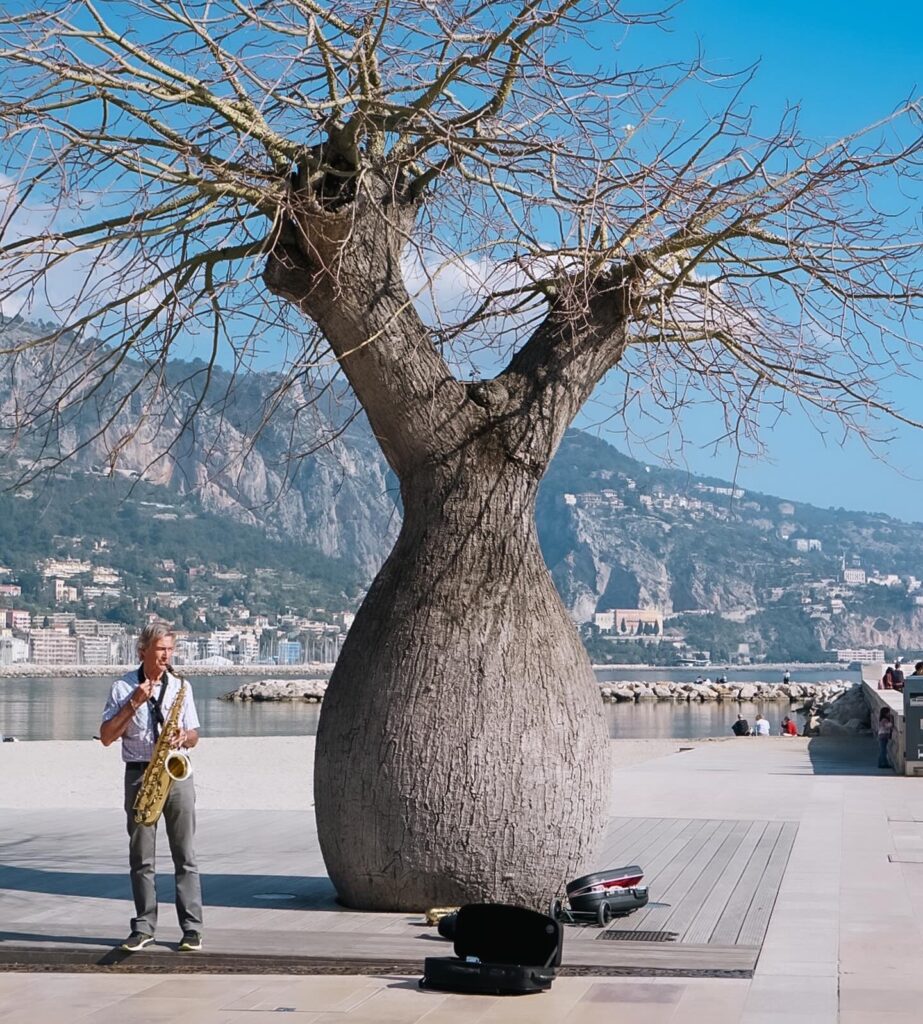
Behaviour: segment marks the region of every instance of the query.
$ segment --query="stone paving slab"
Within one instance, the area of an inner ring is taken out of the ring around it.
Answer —
[[[920,834],[912,826],[923,820],[923,783],[876,770],[873,742],[768,738],[719,743],[615,771],[612,813],[621,817],[708,818],[724,821],[798,823],[753,978],[561,977],[548,994],[518,1000],[419,993],[412,972],[397,971],[380,977],[298,977],[228,974],[196,977],[118,972],[79,974],[0,971],[0,1024],[86,1020],[277,1021],[281,1011],[300,1021],[393,1021],[397,1024],[510,1021],[622,1022],[748,1024],[772,1021],[855,1024],[919,1022],[923,995],[918,962],[923,936],[923,864],[909,860]],[[77,826],[49,808],[24,809],[12,834],[8,811],[1,804],[0,865],[33,872],[57,871],[61,894],[39,892],[38,875],[31,890],[0,890],[0,928],[12,923],[45,938],[68,925],[75,939],[85,927],[93,941],[123,937],[129,909],[120,830],[112,817]],[[325,915],[331,925],[338,912],[323,909],[324,894],[309,835],[301,834],[299,852],[272,862],[271,885],[305,881],[304,898],[318,900],[316,909],[255,908],[239,905],[208,907],[208,937],[239,931],[261,941],[314,931]],[[72,859],[54,866],[29,853],[30,842],[60,847],[71,823],[83,856],[98,853],[91,872]],[[235,847],[236,864],[207,863],[205,829],[200,845],[203,865],[233,891],[232,876],[245,877],[243,842]],[[99,891],[82,897],[68,874],[104,875]],[[217,833],[233,841],[235,810],[227,808],[227,819],[214,818]],[[26,913],[7,914],[11,899],[25,900]],[[238,838],[257,841],[258,826]],[[168,949],[162,958],[166,964],[181,957]],[[386,927],[400,933],[399,914]],[[288,826],[294,838],[302,826],[295,820]],[[327,999],[333,991],[341,993],[335,1007]],[[171,939],[165,917],[162,938]],[[597,947],[621,945],[592,941]]]

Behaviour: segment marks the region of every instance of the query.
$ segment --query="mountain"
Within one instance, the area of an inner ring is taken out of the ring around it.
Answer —
[[[0,361],[0,437],[11,454],[0,465],[0,477],[16,487],[0,503],[7,529],[0,555],[8,560],[37,549],[24,540],[30,524],[46,524],[37,544],[67,549],[67,538],[109,535],[124,560],[131,553],[136,566],[160,556],[185,565],[207,550],[213,562],[296,574],[285,586],[355,602],[394,542],[400,522],[397,487],[365,420],[342,385],[287,384],[270,372],[235,377],[199,362],[171,362],[165,370],[124,361],[106,378],[86,374],[92,348],[74,337],[52,360],[41,348],[29,348],[41,328],[16,319],[0,323],[0,347],[22,350]],[[923,607],[916,604],[915,580],[923,578],[923,528],[880,514],[825,510],[772,496],[743,492],[723,480],[644,465],[589,434],[569,431],[540,488],[536,515],[543,552],[561,596],[577,622],[591,624],[595,613],[614,608],[657,607],[690,643],[727,659],[745,642],[754,654],[778,660],[819,659],[832,647],[882,646],[904,650],[923,646]],[[56,405],[64,412],[38,417],[38,430],[23,430],[23,421],[38,407]],[[68,411],[65,399],[72,390],[93,386],[92,400]],[[615,649],[611,643],[593,648],[600,656]]]
[[[164,374],[136,362],[112,363],[108,379],[89,370],[93,348],[75,339],[52,355],[42,348],[28,349],[28,343],[42,332],[39,327],[16,319],[0,326],[0,348],[23,346],[25,351],[0,363],[0,436],[13,454],[2,471],[8,480],[33,477],[36,465],[55,475],[81,473],[104,479],[140,480],[161,489],[160,502],[193,497],[202,510],[257,528],[271,538],[297,544],[355,566],[362,576],[370,579],[398,531],[400,519],[395,507],[396,485],[365,422],[349,396],[329,387],[320,391],[301,381],[289,387],[277,374],[254,374],[235,378],[202,362],[171,362]],[[76,390],[85,392],[95,389],[89,401],[54,418],[42,414],[33,428],[24,430],[22,420]],[[61,466],[56,465],[61,452],[73,453]],[[136,382],[145,370],[148,375],[139,387]]]
[[[875,646],[904,651],[923,648],[923,590],[916,589],[923,578],[923,527],[880,514],[823,509],[759,493],[746,493],[726,481],[643,465],[592,436],[571,431],[549,469],[539,494],[537,514],[545,557],[563,599],[578,621],[588,622],[596,611],[614,608],[658,607],[691,639],[723,660],[735,654],[738,644],[749,643],[753,654],[775,660],[818,660],[829,649]]]

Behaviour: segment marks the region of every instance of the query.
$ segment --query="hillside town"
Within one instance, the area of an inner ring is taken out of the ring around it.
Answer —
[[[573,433],[548,472],[536,516],[549,570],[594,662],[660,665],[753,664],[768,662],[873,662],[923,646],[923,553],[919,529],[883,514],[826,510],[635,462],[585,434]],[[175,496],[168,521],[165,489],[136,483],[116,490],[76,471],[60,478],[44,500],[21,493],[3,500],[7,527],[0,563],[0,665],[106,666],[132,660],[133,638],[150,619],[170,620],[178,631],[177,664],[290,665],[334,661],[365,590],[390,543],[374,530],[346,535],[358,505],[338,511],[339,546],[321,554],[304,537],[295,542],[272,537],[269,520],[248,526],[209,512],[189,496]]]
[[[291,665],[334,662],[353,618],[352,610],[313,609],[313,615],[290,612],[259,614],[242,601],[222,601],[225,586],[247,582],[244,573],[197,565],[184,570],[196,583],[192,593],[175,591],[177,565],[166,559],[159,564],[163,589],[147,593],[127,589],[119,571],[88,558],[48,558],[35,565],[40,582],[29,609],[18,605],[23,597],[23,585],[12,580],[11,569],[0,567],[0,665],[101,666],[124,664],[135,661],[135,643],[141,624],[164,618],[177,624],[176,665]]]
[[[730,623],[744,624],[768,609],[787,609],[819,627],[818,632],[836,636],[838,623],[850,613],[868,616],[869,608],[879,608],[889,618],[871,616],[868,634],[890,630],[892,613],[911,615],[915,609],[923,609],[923,584],[910,566],[865,567],[860,554],[848,553],[841,544],[836,552],[825,551],[824,539],[811,535],[793,503],[758,495],[748,496],[742,488],[697,482],[684,489],[673,490],[661,482],[651,483],[623,472],[608,473],[613,485],[596,491],[563,493],[564,506],[603,524],[615,513],[621,526],[632,520],[658,526],[666,532],[693,522],[745,523],[772,542],[792,567],[787,579],[780,578],[780,563],[767,567],[761,586],[752,588],[758,600],[752,606],[721,610],[721,618]],[[679,663],[707,665],[713,654],[708,650],[697,650],[686,641],[689,617],[704,614],[709,610],[686,609],[680,614],[657,603],[620,608],[601,600],[591,619],[592,630],[610,644],[670,645],[677,650]],[[886,643],[862,645],[833,642],[824,650],[829,661],[841,663],[877,663],[887,657]],[[750,644],[742,642],[721,658],[743,666],[755,661]]]

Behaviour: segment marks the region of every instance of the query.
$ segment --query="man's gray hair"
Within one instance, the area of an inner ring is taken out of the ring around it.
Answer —
[[[138,638],[137,645],[137,650],[139,657],[143,656],[143,652],[152,644],[164,637],[175,637],[175,630],[170,624],[163,622],[155,622],[145,626]]]

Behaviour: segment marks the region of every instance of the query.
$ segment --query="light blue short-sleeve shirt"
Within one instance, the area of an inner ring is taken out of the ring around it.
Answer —
[[[121,738],[122,744],[122,759],[126,762],[142,762],[150,760],[155,743],[153,714],[147,701],[134,714]],[[186,692],[180,722],[182,728],[188,731],[198,729],[200,725],[195,706],[191,686],[187,680],[182,680],[167,672],[167,686],[161,709],[165,720],[179,693],[182,683],[186,682]],[[101,718],[105,722],[114,717],[139,685],[139,670],[131,670],[113,684]],[[159,686],[154,689],[155,698],[159,692]]]

